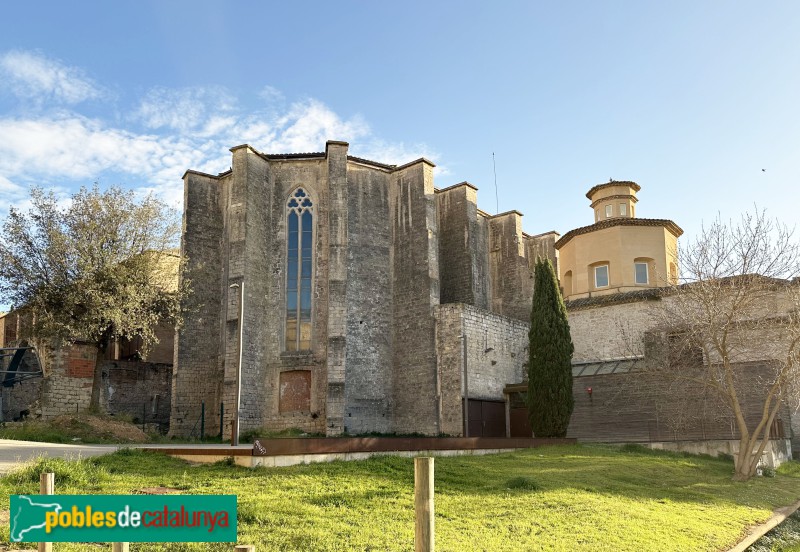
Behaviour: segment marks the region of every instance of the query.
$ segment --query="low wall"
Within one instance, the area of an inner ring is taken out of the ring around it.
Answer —
[[[137,361],[103,361],[104,389],[104,400],[108,413],[114,415],[124,415],[131,418],[138,424],[157,424],[162,432],[166,432],[170,418],[172,365]]]
[[[652,449],[685,452],[693,454],[707,454],[713,456],[724,454],[732,456],[736,460],[739,450],[739,440],[707,440],[705,441],[671,441],[639,443]],[[770,440],[764,452],[760,463],[760,467],[776,468],[787,461],[792,460],[791,443],[789,439]]]
[[[144,446],[140,448],[198,463],[212,463],[230,458],[238,465],[250,467],[258,466],[279,467],[320,462],[362,460],[375,456],[397,456],[402,457],[479,455],[494,454],[551,445],[572,445],[576,443],[574,439],[488,438],[436,438],[418,437],[406,438],[384,437],[355,437],[351,438],[297,438],[257,439],[251,448],[243,445],[236,447],[218,444],[185,447],[164,445]]]

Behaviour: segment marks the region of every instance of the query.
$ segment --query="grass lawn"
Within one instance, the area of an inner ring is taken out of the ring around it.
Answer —
[[[560,446],[491,456],[436,458],[436,536],[438,551],[568,550],[721,550],[735,543],[749,525],[765,520],[775,507],[789,504],[800,498],[800,465],[788,464],[773,478],[758,478],[746,483],[731,482],[732,463],[726,460],[599,446]],[[239,544],[255,544],[258,551],[414,550],[413,461],[407,458],[383,457],[357,462],[340,462],[281,468],[241,468],[223,464],[195,466],[163,456],[129,449],[75,463],[47,459],[0,480],[0,510],[8,510],[8,494],[37,493],[39,471],[56,471],[56,493],[130,493],[147,486],[175,487],[187,493],[238,495]],[[131,550],[232,550],[231,544],[131,544]],[[88,550],[87,544],[55,544],[55,550]],[[8,542],[8,524],[0,525],[0,540]]]

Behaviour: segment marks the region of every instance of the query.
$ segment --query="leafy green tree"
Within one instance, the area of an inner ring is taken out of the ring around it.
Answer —
[[[548,259],[539,259],[536,264],[529,339],[528,383],[528,406],[531,426],[536,437],[565,437],[574,405],[572,391],[572,377],[571,360],[574,349],[569,328],[566,309],[552,264]]]
[[[102,192],[96,184],[93,188],[82,188],[67,200],[61,200],[51,191],[33,187],[29,209],[11,208],[2,226],[0,241],[0,304],[13,305],[28,314],[27,337],[40,351],[42,360],[46,362],[50,349],[79,341],[97,344],[99,352],[118,338],[140,339],[144,352],[158,341],[155,332],[158,323],[178,324],[180,297],[187,292],[186,285],[178,283],[179,255],[176,249],[180,234],[180,220],[176,212],[151,195],[138,200],[134,193],[114,186]],[[101,372],[96,362],[90,409],[100,410]]]

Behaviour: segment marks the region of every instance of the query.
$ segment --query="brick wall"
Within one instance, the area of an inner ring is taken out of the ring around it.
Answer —
[[[40,415],[46,419],[61,415],[84,412],[90,403],[97,349],[92,345],[79,343],[51,352],[45,377],[26,380],[7,389],[3,389],[3,419],[12,419],[18,417],[21,411],[28,410],[30,416]],[[101,360],[102,381],[101,402],[109,414],[126,414],[141,421],[143,404],[147,405],[146,422],[158,422],[165,430],[169,424],[172,376],[172,366],[168,364],[157,364],[145,362]],[[25,367],[29,371],[35,368]]]
[[[73,378],[92,378],[94,374],[95,363],[97,359],[98,351],[95,346],[80,345],[76,344],[68,348],[67,359],[66,376]]]
[[[51,353],[49,367],[42,382],[40,404],[40,411],[43,418],[51,418],[62,414],[82,412],[89,407],[91,396],[94,363],[96,348],[90,345],[76,344],[69,347],[57,349]],[[91,357],[91,365],[87,366],[88,357]]]

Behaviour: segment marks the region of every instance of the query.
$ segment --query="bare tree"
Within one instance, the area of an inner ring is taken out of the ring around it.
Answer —
[[[160,322],[178,323],[180,298],[188,289],[178,287],[178,256],[175,249],[180,233],[180,219],[174,211],[152,196],[138,200],[133,193],[114,186],[102,192],[96,185],[92,189],[83,188],[64,203],[53,194],[34,187],[31,193],[31,207],[27,212],[11,207],[0,238],[0,303],[10,304],[29,313],[28,337],[44,353],[39,356],[46,361],[48,348],[78,341],[93,343],[101,350],[117,338],[140,339],[145,350],[158,341],[154,330]],[[96,364],[90,408],[100,410],[100,361]]]
[[[672,381],[683,380],[703,392],[711,392],[734,420],[739,439],[739,450],[735,460],[735,480],[746,480],[753,476],[770,437],[770,431],[779,414],[787,405],[797,408],[800,331],[799,301],[800,247],[791,229],[760,212],[745,214],[739,222],[725,223],[718,219],[703,229],[693,242],[681,248],[677,256],[682,275],[681,282],[667,285],[658,314],[658,326],[665,338],[666,352],[661,363],[650,363],[648,369]],[[759,366],[757,371],[752,368],[755,361]],[[758,403],[757,414],[751,407]]]

